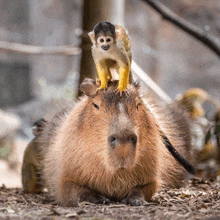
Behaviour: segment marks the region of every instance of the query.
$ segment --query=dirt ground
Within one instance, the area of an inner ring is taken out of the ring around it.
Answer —
[[[209,219],[215,220],[220,219],[220,182],[216,181],[203,181],[198,179],[194,179],[187,182],[185,187],[178,189],[164,189],[155,195],[152,201],[143,205],[138,207],[134,207],[117,203],[108,205],[96,205],[84,202],[78,204],[78,207],[68,208],[57,205],[50,196],[46,193],[36,195],[24,194],[21,188],[7,188],[3,185],[0,189],[0,219],[25,219],[48,220],[69,219],[69,218],[81,220],[95,220],[126,219],[167,219],[172,220],[181,219]]]

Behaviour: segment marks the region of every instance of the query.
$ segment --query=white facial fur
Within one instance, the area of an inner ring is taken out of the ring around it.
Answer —
[[[97,42],[100,46],[105,45],[111,45],[113,42],[113,38],[109,36],[100,36],[97,40]]]
[[[93,47],[93,59],[97,61],[103,59],[116,59],[120,61],[120,57],[117,56],[120,54],[118,50],[117,43],[116,43],[120,36],[120,30],[117,30],[116,28],[115,34],[115,38],[114,40],[112,36],[105,36],[104,34],[100,36],[96,39],[94,31],[89,32],[88,34],[93,44],[92,49]],[[111,47],[107,50],[106,51],[101,48],[102,45],[108,45]]]

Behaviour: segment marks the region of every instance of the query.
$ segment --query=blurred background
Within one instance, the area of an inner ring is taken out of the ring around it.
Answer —
[[[173,99],[180,93],[181,94],[190,88],[195,87],[202,88],[218,101],[220,97],[220,65],[219,58],[216,54],[203,44],[182,30],[162,18],[163,17],[142,0],[109,0],[105,1],[95,0],[0,0],[0,120],[0,185],[4,183],[8,187],[21,187],[20,174],[23,153],[27,144],[33,137],[31,129],[33,122],[44,116],[57,98],[62,98],[75,100],[78,94],[78,84],[86,77],[97,77],[91,54],[91,45],[87,34],[97,22],[109,20],[114,23],[123,25],[128,29],[132,45],[133,60]],[[206,32],[210,33],[220,40],[220,0],[205,1],[201,0],[159,0],[166,6],[178,15]]]

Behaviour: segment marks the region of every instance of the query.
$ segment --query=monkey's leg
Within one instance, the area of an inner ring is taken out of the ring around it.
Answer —
[[[96,64],[96,68],[98,73],[99,78],[101,82],[101,86],[98,88],[101,89],[107,88],[108,82],[108,81],[110,78],[109,71],[106,65],[104,64]]]
[[[78,205],[79,202],[86,201],[97,204],[109,204],[110,202],[110,200],[106,198],[106,197],[96,193],[87,188],[83,186],[80,186],[76,184],[73,182],[65,182],[67,183],[63,183],[61,189],[61,198],[59,199],[62,204],[66,206],[74,206]]]
[[[119,68],[119,81],[118,90],[120,91],[124,91],[127,87],[129,80],[130,69],[130,65],[126,66],[123,66]]]

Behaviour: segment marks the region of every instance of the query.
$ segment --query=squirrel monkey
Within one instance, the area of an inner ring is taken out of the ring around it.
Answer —
[[[92,54],[97,70],[99,78],[101,82],[99,89],[103,89],[107,87],[108,83],[108,80],[114,79],[115,80],[119,79],[118,91],[123,92],[127,87],[128,83],[132,83],[131,73],[130,75],[131,67],[131,58],[132,60],[131,51],[131,45],[130,40],[126,31],[123,27],[118,25],[114,25],[109,22],[102,22],[97,24],[96,24],[92,32],[89,32],[88,34],[93,44],[92,49]]]
[[[24,191],[28,193],[37,193],[41,191],[43,187],[42,179],[41,175],[42,167],[42,158],[40,155],[40,151],[41,151],[40,147],[40,143],[38,139],[40,134],[42,133],[46,122],[44,119],[40,119],[34,123],[33,128],[32,126],[32,131],[35,136],[35,138],[30,142],[25,150],[24,155],[22,166],[22,183]]]
[[[177,103],[185,107],[188,111],[192,119],[197,119],[204,116],[205,112],[202,106],[203,103],[206,102],[210,102],[208,103],[215,105],[213,106],[217,106],[217,102],[205,91],[203,89],[197,88],[190,88],[192,89],[188,89],[183,95],[179,95],[176,97]]]

